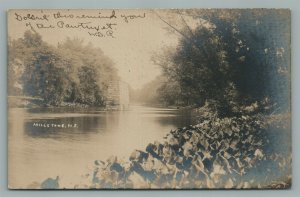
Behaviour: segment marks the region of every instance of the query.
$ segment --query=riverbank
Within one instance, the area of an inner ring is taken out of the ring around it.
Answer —
[[[176,189],[187,188],[215,189],[224,188],[228,189],[237,188],[243,189],[258,188],[289,188],[291,185],[291,143],[289,114],[264,115],[260,114],[250,116],[244,115],[239,117],[207,119],[198,124],[174,130],[167,134],[163,142],[155,142],[147,145],[144,150],[135,150],[128,159],[127,161],[122,161],[115,157],[111,157],[105,161],[97,160],[95,163],[94,171],[86,176],[87,184],[81,185],[76,185],[75,188],[97,188],[114,189],[119,188],[124,189],[128,188],[145,189]],[[276,143],[281,142],[280,146]]]
[[[85,104],[73,102],[62,102],[57,106],[46,104],[44,103],[43,99],[37,97],[21,96],[8,96],[8,106],[12,108],[55,108],[88,108],[92,107],[86,104]],[[107,108],[102,106],[97,106],[97,108],[101,108],[104,110]]]

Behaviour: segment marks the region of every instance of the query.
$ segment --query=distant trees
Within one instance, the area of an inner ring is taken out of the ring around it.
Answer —
[[[135,89],[130,89],[130,99],[132,102],[150,104],[155,105],[160,103],[158,91],[158,88],[164,84],[165,82],[165,78],[161,76],[157,76],[154,80],[151,81],[146,84],[140,89],[134,90]]]
[[[288,109],[289,90],[290,40],[290,24],[288,11],[284,10],[211,10],[206,11],[200,10],[186,10],[179,14],[192,16],[195,19],[202,20],[202,24],[193,29],[189,27],[182,16],[185,26],[180,29],[165,21],[171,29],[175,29],[182,36],[176,49],[171,52],[167,51],[161,56],[169,60],[163,61],[157,61],[163,70],[164,76],[176,81],[178,83],[181,97],[186,104],[194,104],[201,106],[208,101],[214,101],[218,106],[220,113],[227,114],[236,113],[246,106],[248,106],[256,102],[261,103],[272,103],[282,110]],[[169,98],[177,97],[177,92]],[[165,89],[163,85],[160,90]],[[166,96],[165,100],[170,100]]]
[[[157,88],[158,99],[160,102],[167,106],[182,105],[182,95],[180,94],[181,92],[179,84],[175,81],[169,81],[165,80],[163,84],[162,83],[158,89]]]
[[[22,95],[42,98],[45,105],[60,106],[65,102],[85,104],[91,106],[100,106],[104,104],[109,81],[118,78],[116,70],[111,60],[103,54],[100,48],[95,48],[91,45],[83,45],[83,41],[78,39],[68,39],[63,43],[55,47],[43,42],[42,38],[39,34],[30,31],[26,31],[23,38],[16,40],[9,41],[9,65],[8,69],[9,77],[9,95]],[[16,85],[15,81],[18,81],[19,86]]]
[[[150,105],[171,106],[179,106],[184,105],[183,100],[183,98],[181,94],[180,86],[177,81],[173,80],[171,80],[165,76],[161,75],[160,75],[156,77],[156,78],[149,82],[145,84],[142,88],[135,90],[131,89],[130,92],[130,100],[133,102],[142,103]]]

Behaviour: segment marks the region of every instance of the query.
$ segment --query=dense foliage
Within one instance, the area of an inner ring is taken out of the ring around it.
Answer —
[[[70,104],[82,104],[90,106],[101,106],[104,104],[109,82],[118,78],[116,69],[110,59],[104,55],[101,49],[95,48],[90,44],[84,45],[82,40],[76,39],[72,40],[68,38],[65,42],[59,43],[57,47],[52,46],[44,42],[39,34],[30,31],[26,31],[23,38],[16,40],[10,40],[9,45],[9,64],[8,68],[9,80],[9,95],[37,97],[42,99],[44,105],[59,106]]]
[[[166,50],[164,54],[157,58],[156,63],[162,67],[165,76],[171,84],[177,85],[173,92],[167,92],[169,89],[168,85],[161,86],[160,92],[168,93],[168,96],[162,95],[163,99],[167,102],[174,97],[180,98],[185,105],[194,105],[203,106],[206,101],[214,101],[218,106],[220,113],[226,115],[235,114],[241,111],[240,107],[245,107],[257,103],[258,107],[267,103],[276,107],[280,111],[284,111],[289,110],[288,102],[289,98],[288,90],[290,86],[289,72],[290,58],[290,23],[287,11],[279,10],[270,10],[266,13],[259,10],[232,10],[230,11],[212,10],[205,12],[197,10],[186,10],[182,14],[193,16],[193,18],[202,22],[202,24],[193,29],[187,25],[179,30],[169,24],[173,28],[180,32],[182,37],[176,50]]]
[[[282,10],[269,10],[265,12],[258,10],[207,10],[185,10],[181,14],[190,16],[201,21],[201,25],[194,28],[189,27],[183,19],[185,26],[180,30],[170,24],[167,24],[182,36],[177,47],[164,50],[153,58],[154,62],[162,67],[163,75],[158,77],[140,90],[130,92],[135,99],[149,103],[163,103],[167,105],[192,105],[197,107],[193,109],[193,115],[197,120],[197,124],[170,131],[163,142],[156,142],[148,144],[144,150],[134,150],[127,161],[113,156],[105,160],[96,160],[93,171],[83,176],[86,180],[73,187],[78,188],[138,188],[143,189],[154,188],[159,189],[166,188],[170,189],[189,188],[225,188],[229,189],[236,188],[248,189],[252,188],[287,188],[291,186],[291,158],[290,85],[290,34],[290,27],[289,14]],[[90,67],[80,67],[77,82],[81,85],[75,85],[77,91],[82,92],[85,86],[97,88],[98,84]],[[94,91],[83,101],[93,103],[101,92]],[[78,100],[83,99],[76,93]],[[70,96],[71,100],[76,96]]]
[[[87,174],[80,184],[76,185],[75,188],[138,188],[143,189],[154,188],[167,188],[171,189],[190,188],[208,188],[213,189],[224,188],[228,189],[237,188],[243,189],[258,188],[287,188],[291,186],[291,149],[290,144],[275,145],[273,140],[284,141],[291,137],[289,131],[289,115],[287,114],[266,116],[258,113],[256,116],[245,115],[231,118],[221,118],[215,117],[205,118],[195,125],[177,129],[169,133],[165,138],[164,142],[156,142],[148,144],[145,150],[135,150],[127,160],[123,160],[113,156],[105,160],[96,160],[93,173]]]

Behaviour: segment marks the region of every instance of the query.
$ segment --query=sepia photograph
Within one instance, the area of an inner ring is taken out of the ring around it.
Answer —
[[[7,39],[8,63],[7,67],[8,139],[8,189],[289,189],[292,183],[291,92],[291,11],[287,9],[12,9],[7,11]]]

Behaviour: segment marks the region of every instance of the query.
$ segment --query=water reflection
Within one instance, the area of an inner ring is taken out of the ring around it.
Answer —
[[[76,183],[76,179],[85,173],[89,164],[93,164],[94,160],[101,159],[105,160],[111,155],[125,158],[129,156],[133,150],[138,149],[143,150],[147,144],[156,140],[160,140],[172,129],[185,126],[192,124],[189,112],[171,109],[155,108],[140,106],[132,106],[130,110],[126,111],[102,111],[99,109],[82,109],[78,110],[61,108],[49,109],[10,109],[9,116],[9,173],[13,178],[9,181],[14,181],[14,185],[24,186],[36,181],[40,181],[50,177],[60,176],[62,184],[71,185]],[[46,128],[33,125],[35,124],[54,124],[59,125],[76,124],[77,128],[64,128],[52,127]]]
[[[151,121],[153,124],[157,124],[161,126],[171,127],[175,128],[185,126],[191,124],[190,112],[188,111],[169,109],[139,107],[135,106],[129,111],[97,111],[84,109],[79,111],[74,111],[74,109],[67,109],[59,108],[49,109],[43,108],[27,109],[26,111],[29,117],[24,117],[24,131],[26,135],[36,138],[54,138],[58,140],[65,140],[64,138],[71,135],[75,135],[80,138],[83,135],[87,135],[90,133],[94,133],[117,132],[116,129],[121,129],[128,125],[129,121],[133,121],[137,116],[142,121],[147,122]],[[32,114],[39,114],[38,118]],[[76,124],[76,128],[72,126]],[[123,119],[120,122],[120,117]]]

